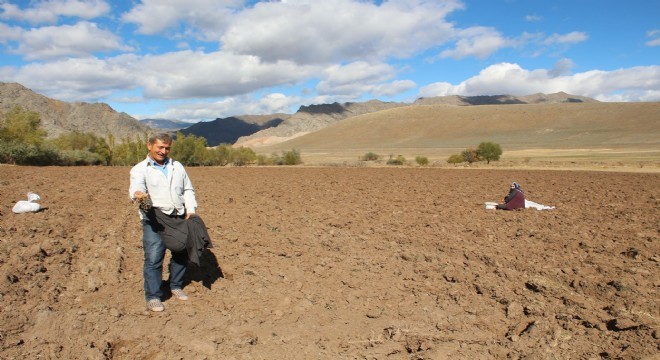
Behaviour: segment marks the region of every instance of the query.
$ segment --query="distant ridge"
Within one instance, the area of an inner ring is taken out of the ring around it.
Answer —
[[[445,105],[468,106],[491,105],[528,104],[588,103],[599,102],[587,97],[572,95],[562,92],[551,94],[545,94],[539,93],[520,97],[508,95],[476,96],[446,96],[417,99],[414,103],[388,103],[375,100],[360,103],[330,104],[303,106],[288,120],[276,127],[257,132],[249,136],[238,138],[237,145],[256,147],[271,146],[284,142],[318,131],[345,119],[366,114],[373,113],[389,109],[430,105]]]
[[[319,130],[340,121],[350,117],[408,105],[404,103],[384,102],[377,100],[372,100],[365,102],[353,103],[349,102],[341,104],[337,103],[305,106],[301,106],[298,111],[276,127],[265,129],[248,136],[243,136],[237,140],[236,145],[255,147],[277,144],[278,143]]]
[[[234,144],[241,136],[248,136],[262,130],[277,126],[286,120],[291,115],[283,114],[276,114],[272,115],[249,115],[220,118],[207,122],[199,122],[181,130],[181,133],[186,135],[191,134],[203,137],[207,139],[208,146],[216,146],[222,144]]]
[[[158,130],[166,132],[172,132],[186,128],[193,124],[188,122],[178,120],[160,119],[141,119],[139,122],[155,130]]]
[[[466,96],[453,95],[451,96],[444,96],[425,98],[419,98],[412,105],[436,105],[440,104],[449,105],[467,106],[472,105],[493,105],[516,104],[543,104],[566,103],[585,103],[598,102],[597,100],[586,97],[568,94],[564,92],[549,94],[538,93],[524,96],[500,95]]]
[[[57,137],[61,134],[77,131],[93,133],[102,137],[112,134],[116,139],[133,138],[139,135],[149,131],[148,127],[127,114],[117,112],[105,103],[89,103],[79,102],[69,103],[49,98],[39,94],[17,83],[6,83],[0,82],[0,112],[5,113],[17,105],[28,111],[34,111],[40,115],[42,128],[47,132],[49,138]]]
[[[539,148],[550,149],[575,149],[632,148],[653,151],[660,149],[660,102],[625,103],[581,102],[526,104],[507,104],[480,106],[459,106],[443,104],[408,106],[355,116],[322,129],[275,145],[258,149],[262,154],[295,148],[303,153],[334,154],[351,152],[360,155],[370,151],[380,151],[387,154],[391,151],[404,152],[413,149],[420,151],[438,151],[442,149],[463,149],[477,145],[483,141],[491,141],[501,144],[506,150]]]

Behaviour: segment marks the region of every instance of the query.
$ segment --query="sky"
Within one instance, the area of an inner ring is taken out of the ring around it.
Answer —
[[[161,118],[195,122],[246,114],[294,113],[301,105],[376,100],[412,103],[419,97],[454,95],[522,95],[563,92],[609,102],[660,101],[660,0],[643,0],[311,0],[252,1],[239,0],[0,0],[0,82],[17,82],[45,96],[64,101],[103,102],[138,119]]]

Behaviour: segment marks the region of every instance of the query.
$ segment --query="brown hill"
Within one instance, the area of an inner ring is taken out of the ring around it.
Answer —
[[[264,153],[295,148],[304,153],[342,153],[362,154],[366,151],[389,151],[393,153],[405,153],[407,149],[451,149],[475,146],[482,141],[495,141],[507,150],[537,148],[553,149],[627,147],[654,149],[660,148],[660,103],[613,103],[585,102],[581,103],[566,103],[474,106],[426,105],[400,107],[350,118],[313,133],[290,140],[274,146],[265,147],[257,150]]]
[[[338,104],[338,103],[303,106],[293,115],[277,126],[265,129],[248,136],[241,137],[236,141],[236,145],[255,147],[271,145],[310,133],[314,132],[350,117],[408,105],[403,103],[394,103],[384,102],[377,100],[372,100],[366,102]]]
[[[39,94],[17,83],[0,83],[0,113],[4,113],[17,105],[27,110],[37,112],[41,118],[41,125],[47,132],[50,139],[64,133],[76,131],[81,132],[90,132],[104,137],[110,134],[114,135],[116,139],[133,138],[137,135],[149,131],[149,128],[125,113],[118,113],[105,103],[87,103],[79,102],[69,103],[49,98]]]
[[[573,95],[562,92],[551,94],[544,94],[540,93],[524,96],[500,95],[476,96],[460,96],[456,95],[417,99],[413,104],[401,103],[386,103],[376,100],[366,102],[341,104],[337,103],[306,106],[301,107],[297,113],[279,126],[257,132],[249,136],[239,138],[235,145],[249,146],[253,147],[270,146],[293,139],[324,128],[343,120],[352,117],[394,108],[424,105],[455,105],[462,106],[485,105],[523,104],[587,103],[598,102],[591,98]]]

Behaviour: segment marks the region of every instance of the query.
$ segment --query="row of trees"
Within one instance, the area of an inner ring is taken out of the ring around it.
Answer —
[[[24,165],[107,165],[122,166],[133,165],[144,159],[147,153],[147,133],[139,135],[134,139],[123,139],[119,142],[110,134],[107,139],[88,133],[74,132],[63,134],[54,139],[46,139],[46,132],[41,127],[41,121],[38,113],[24,110],[20,107],[14,107],[0,119],[0,163]],[[224,144],[209,149],[206,139],[192,134],[186,135],[178,133],[176,137],[176,145],[172,149],[171,156],[187,166],[225,166],[229,164],[240,166],[252,164],[267,165],[294,165],[302,163],[300,152],[293,150],[269,156],[257,155],[252,149],[243,147],[234,148],[230,145]]]
[[[486,161],[488,165],[492,161],[498,161],[503,152],[500,145],[492,142],[481,142],[476,149],[472,148],[468,148],[464,150],[459,154],[452,154],[446,162],[454,164],[466,162],[471,163],[479,161]]]
[[[471,163],[479,161],[485,161],[489,164],[492,161],[498,161],[503,152],[500,145],[492,142],[481,142],[477,148],[467,148],[459,154],[454,154],[449,157],[447,161],[448,163],[455,164],[466,162]],[[401,155],[396,156],[390,155],[390,156],[386,163],[389,165],[404,165],[408,161]],[[360,157],[360,160],[365,161],[379,161],[381,156],[372,152],[368,152]],[[429,161],[425,156],[416,156],[415,161],[418,165],[423,166],[428,165]]]
[[[395,156],[391,154],[386,162],[387,165],[405,165],[408,161],[404,156],[400,155]],[[359,160],[364,161],[379,161],[382,156],[372,152],[368,152],[360,157]],[[429,164],[428,158],[424,156],[416,156],[415,161],[419,166],[425,166]]]

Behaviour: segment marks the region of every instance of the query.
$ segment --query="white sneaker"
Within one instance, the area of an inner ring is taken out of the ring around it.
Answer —
[[[171,292],[177,299],[182,300],[184,301],[189,299],[186,293],[181,289],[171,289]]]
[[[147,302],[147,308],[152,311],[156,312],[160,312],[164,311],[164,307],[162,303],[159,299],[152,299]]]

